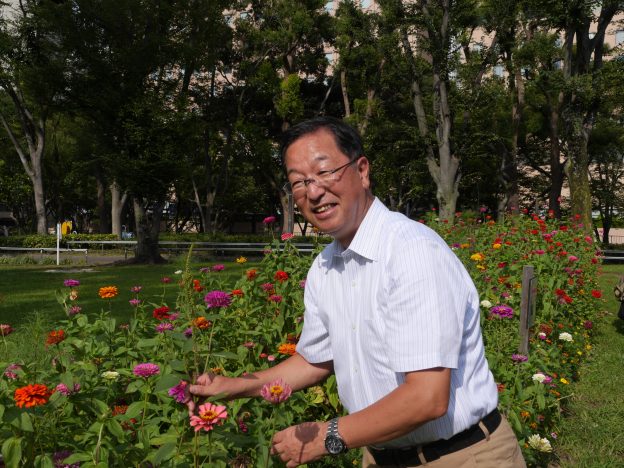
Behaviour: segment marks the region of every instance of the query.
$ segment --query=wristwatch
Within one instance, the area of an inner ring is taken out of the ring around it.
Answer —
[[[335,418],[330,421],[327,429],[326,436],[324,441],[325,447],[328,453],[332,455],[337,455],[346,452],[348,449],[344,441],[338,432],[338,418]]]

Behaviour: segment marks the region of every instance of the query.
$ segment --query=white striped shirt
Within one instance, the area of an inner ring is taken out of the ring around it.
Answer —
[[[405,372],[441,367],[452,368],[450,398],[447,414],[398,439],[380,445],[388,447],[400,447],[425,443],[450,437],[475,424],[497,406],[497,388],[485,358],[480,326],[479,298],[475,287],[465,268],[443,240],[433,230],[398,213],[389,210],[375,198],[349,247],[345,249],[335,240],[318,255],[309,270],[306,285],[304,327],[296,350],[311,364],[333,360],[341,403],[350,412],[356,412],[376,402],[404,382]]]

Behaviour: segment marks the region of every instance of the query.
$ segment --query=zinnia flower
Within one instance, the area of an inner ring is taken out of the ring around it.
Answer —
[[[80,390],[81,386],[79,383],[74,383],[72,388],[71,389],[66,385],[63,383],[61,383],[56,386],[55,390],[63,395],[68,396],[72,395],[76,393]]]
[[[211,271],[218,272],[222,271],[225,269],[225,265],[221,264],[217,264],[213,266],[212,265]]]
[[[231,304],[231,296],[227,293],[223,291],[215,290],[207,294],[204,299],[206,303],[208,308],[212,308],[227,307]]]
[[[596,289],[592,290],[591,291],[591,295],[595,298],[601,298],[602,296],[602,292],[599,290],[594,290]]]
[[[529,446],[534,449],[541,452],[552,452],[552,447],[548,439],[542,438],[537,434],[529,436],[527,441]]]
[[[193,285],[193,289],[198,292],[200,292],[204,289],[201,285],[200,280],[196,279],[193,279],[192,281]]]
[[[286,383],[282,379],[278,379],[264,385],[261,390],[261,395],[264,399],[273,404],[277,404],[282,402],[288,399],[292,392],[292,388]]]
[[[251,281],[252,280],[256,278],[257,274],[257,270],[255,269],[251,269],[246,271],[246,275],[247,279]]]
[[[18,378],[17,370],[18,372],[22,369],[21,365],[13,363],[8,366],[7,367],[4,372],[4,375],[9,379],[14,380]]]
[[[261,287],[265,292],[270,293],[274,291],[274,285],[271,283],[265,283],[261,285]]]
[[[514,314],[512,308],[506,305],[499,305],[492,307],[490,310],[490,314],[494,316],[496,316],[500,318],[512,318]]]
[[[48,333],[48,335],[46,341],[46,345],[50,345],[57,344],[61,342],[66,338],[64,330],[60,329],[58,330],[54,330]]]
[[[104,371],[101,375],[104,379],[112,381],[114,381],[118,379],[120,375],[119,372],[113,371]]]
[[[15,330],[8,324],[0,324],[0,336],[7,336],[13,332]]]
[[[265,218],[264,217],[263,224],[265,224],[266,225],[274,223],[276,221],[276,217],[274,216],[269,216]]]
[[[77,299],[78,299],[79,295],[77,290],[73,289],[72,289],[69,294],[68,299],[69,297],[69,300],[73,301]]]
[[[67,279],[65,280],[64,281],[64,286],[69,287],[76,287],[80,285],[80,283],[78,280],[72,279]]]
[[[130,305],[134,307],[138,307],[141,303],[141,300],[139,299],[133,299],[129,300]]]
[[[166,284],[172,283],[171,282],[171,278],[167,277],[163,277],[162,279],[161,277],[161,283]]]
[[[199,406],[198,416],[194,415],[190,417],[190,425],[194,427],[196,432],[202,429],[209,431],[213,429],[215,425],[219,425],[223,424],[223,420],[227,418],[227,411],[225,406],[215,405],[211,403],[207,403]]]
[[[281,235],[281,239],[282,241],[286,241],[292,239],[294,236],[294,234],[290,233],[284,233]]]
[[[233,291],[232,289],[231,295],[237,297],[242,297],[244,296],[244,292],[240,289],[234,289]]]
[[[526,362],[528,359],[529,358],[525,355],[519,354],[512,354],[512,361],[520,363],[521,362]]]
[[[146,378],[160,373],[160,369],[158,365],[149,362],[147,363],[142,363],[135,366],[133,370],[133,374],[137,376]]]
[[[568,342],[572,342],[573,340],[573,338],[571,334],[567,332],[563,332],[559,334],[559,340],[565,341]]]
[[[62,450],[64,451],[55,452],[52,457],[53,463],[54,468],[80,468],[80,463],[67,464],[63,461],[73,454],[68,450]]]
[[[73,316],[79,314],[82,310],[83,309],[79,306],[76,305],[69,307],[68,312],[67,312],[69,316]]]
[[[299,283],[300,288],[305,289],[306,284],[306,280],[304,279],[305,280],[301,280]]]
[[[274,294],[269,297],[269,300],[273,302],[278,303],[282,302],[283,297],[280,295]]]
[[[484,256],[483,254],[479,253],[474,253],[476,254],[471,255],[470,259],[474,261],[483,261],[485,257]]]
[[[178,403],[184,403],[186,399],[186,395],[185,393],[188,382],[182,380],[176,385],[168,390],[168,394]]]
[[[247,262],[247,258],[243,256],[241,256],[237,258],[236,261],[237,264],[243,264]]]
[[[105,299],[111,299],[117,296],[118,294],[118,288],[115,286],[107,286],[99,288],[99,289],[98,293],[100,298]]]
[[[155,327],[155,328],[158,333],[163,333],[167,331],[170,331],[174,329],[174,325],[172,323],[168,322],[163,322],[159,324]]]
[[[166,320],[170,319],[171,315],[169,313],[170,309],[166,306],[162,306],[153,310],[153,317],[159,321]]]
[[[288,273],[282,270],[279,270],[275,273],[274,278],[275,280],[281,282],[287,281],[289,277]]]
[[[21,408],[25,407],[28,408],[41,405],[46,404],[53,392],[45,385],[41,384],[32,384],[16,389],[14,393],[14,399],[17,406]]]
[[[280,354],[289,355],[294,355],[296,352],[296,344],[290,343],[284,343],[279,346],[278,351]]]
[[[192,336],[193,332],[192,327],[189,327],[185,329],[183,333],[184,334],[186,338],[190,338]]]
[[[197,328],[201,330],[204,330],[209,328],[212,326],[212,322],[207,320],[205,317],[201,316],[196,318],[195,318],[192,323]],[[191,332],[192,334],[192,330],[191,328]]]
[[[136,285],[138,286],[134,286],[129,290],[132,292],[137,294],[141,292],[142,288],[142,286]]]
[[[482,300],[480,303],[481,307],[485,308],[489,308],[488,309],[492,307],[492,303],[488,300]]]

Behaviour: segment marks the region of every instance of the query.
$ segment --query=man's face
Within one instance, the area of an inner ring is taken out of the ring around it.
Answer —
[[[370,193],[369,168],[368,160],[362,156],[354,163],[345,167],[336,173],[337,179],[327,186],[311,182],[301,194],[295,193],[294,200],[305,218],[321,231],[335,237],[345,248],[349,245],[373,200]],[[305,135],[291,144],[285,154],[285,162],[287,177],[291,183],[303,179],[318,179],[319,173],[335,169],[349,162],[349,157],[340,151],[333,135],[327,130],[322,129],[316,132]]]

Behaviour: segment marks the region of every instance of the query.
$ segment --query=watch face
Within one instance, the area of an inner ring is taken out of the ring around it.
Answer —
[[[329,434],[325,440],[325,446],[328,452],[333,455],[341,453],[344,451],[345,445],[343,441],[338,437]]]

